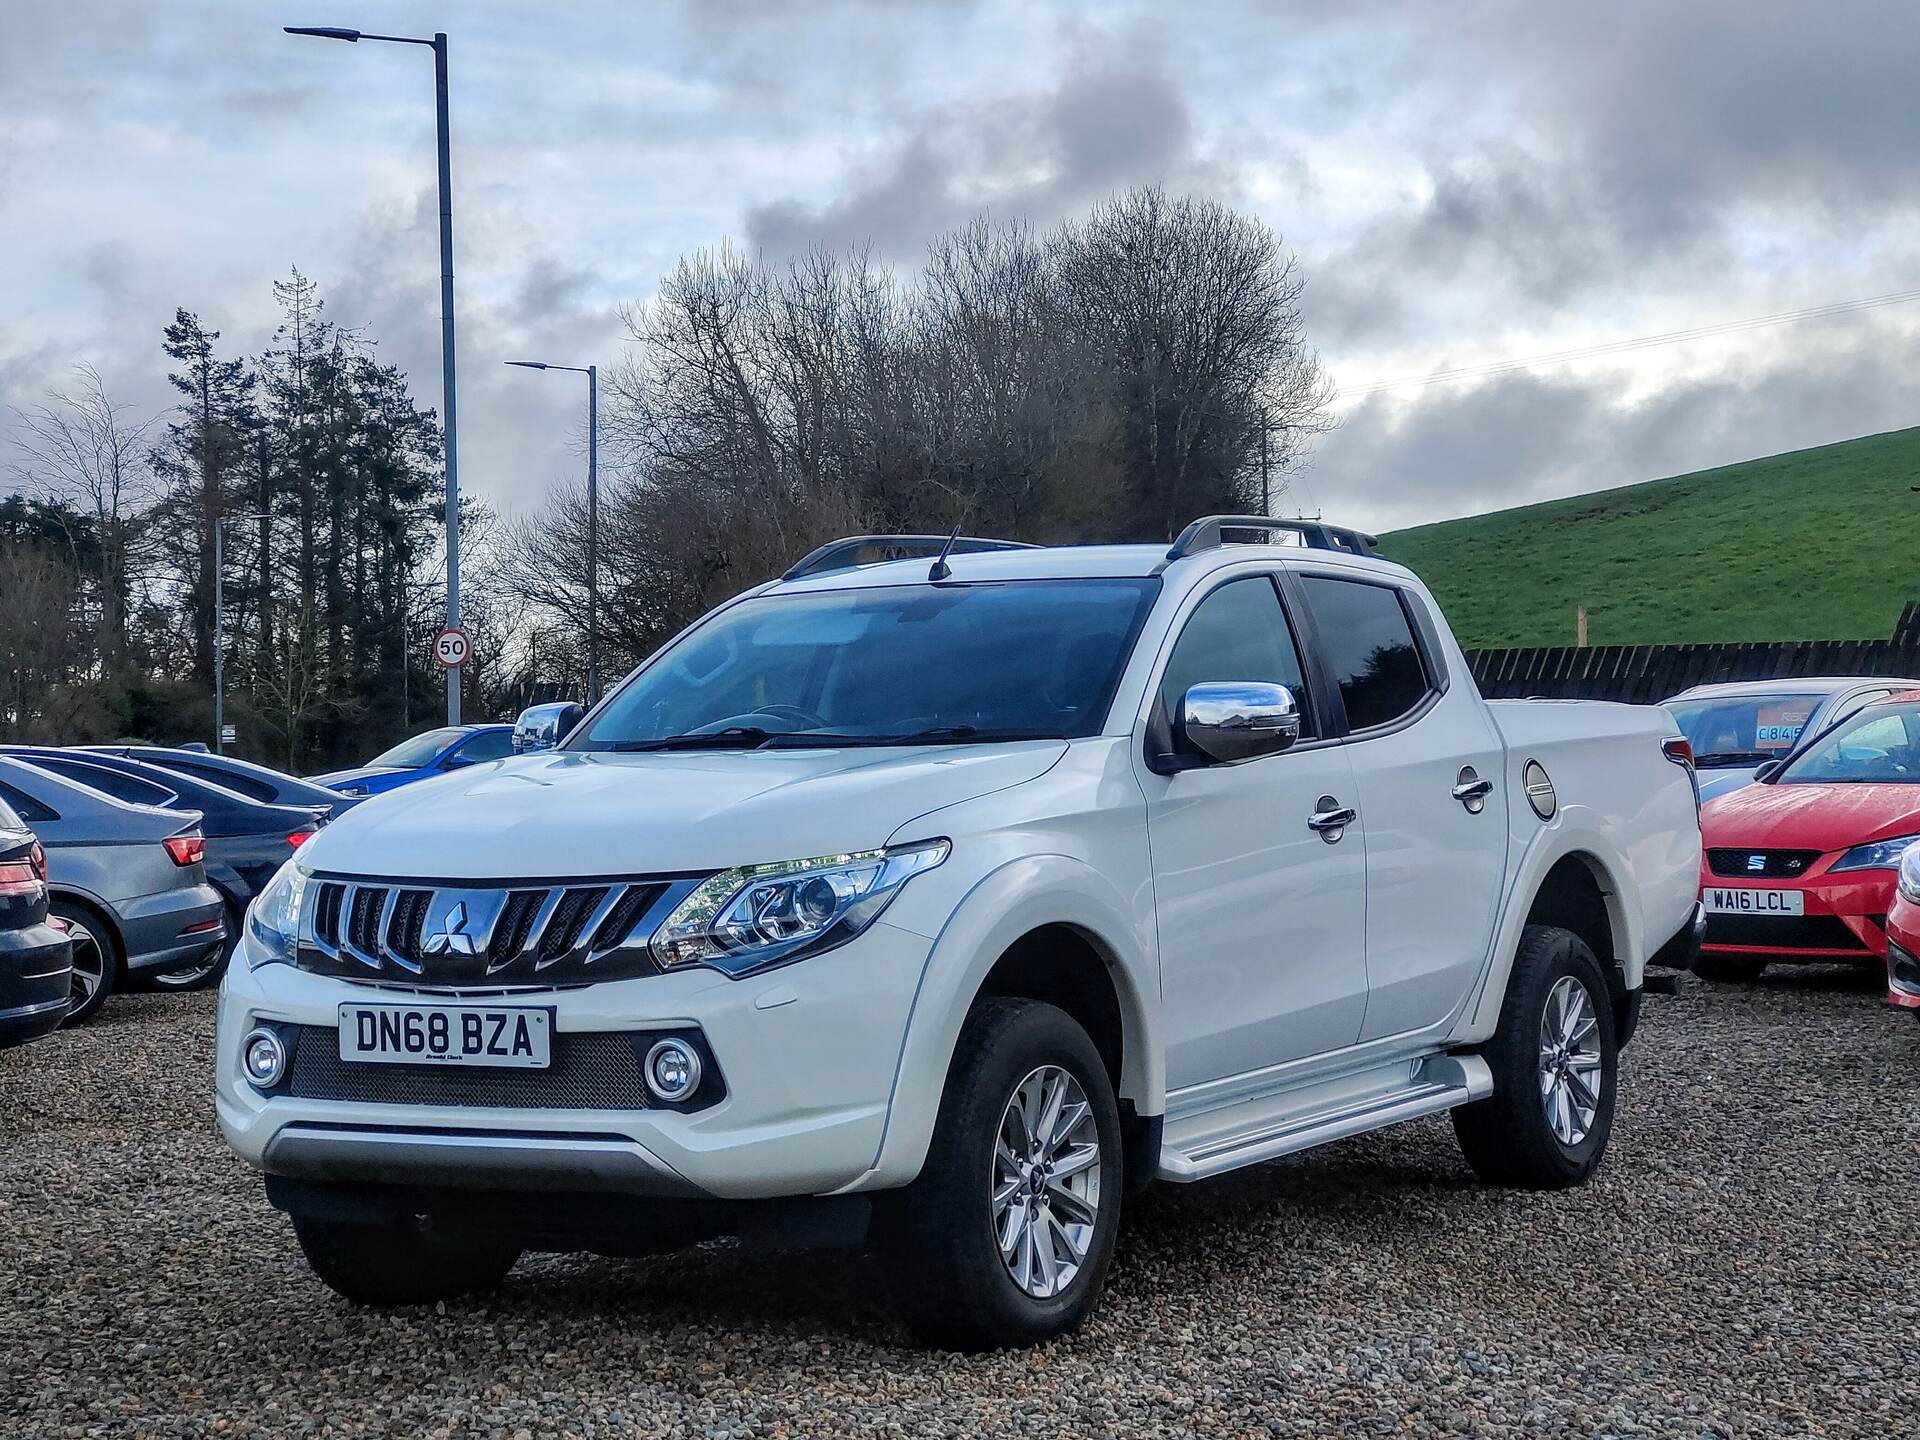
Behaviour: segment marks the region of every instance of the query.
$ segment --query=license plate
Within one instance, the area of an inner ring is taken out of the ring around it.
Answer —
[[[1804,893],[1795,889],[1740,889],[1707,887],[1703,896],[1707,912],[1714,913],[1749,915],[1802,916],[1804,912]]]
[[[552,1013],[549,1009],[485,1007],[341,1004],[338,1008],[339,1057],[344,1061],[429,1064],[543,1069],[550,1065]]]

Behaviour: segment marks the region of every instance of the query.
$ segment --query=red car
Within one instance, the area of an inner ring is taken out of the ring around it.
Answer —
[[[1702,811],[1703,853],[1702,894],[1707,924],[1696,972],[1712,980],[1752,980],[1771,962],[1837,961],[1883,965],[1889,952],[1887,932],[1902,855],[1920,836],[1920,690],[1907,690],[1860,710],[1783,761],[1763,769],[1757,783],[1709,802]],[[1914,1004],[1920,1007],[1920,976],[1916,976]]]

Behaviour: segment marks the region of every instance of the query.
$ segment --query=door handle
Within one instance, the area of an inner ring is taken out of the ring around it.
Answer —
[[[1473,767],[1467,766],[1460,771],[1457,782],[1451,789],[1451,797],[1463,804],[1470,813],[1478,814],[1483,810],[1485,801],[1495,787],[1492,779],[1479,777]]]
[[[1346,827],[1354,823],[1358,819],[1357,810],[1352,807],[1340,806],[1331,796],[1322,796],[1319,807],[1307,822],[1308,827],[1330,843],[1338,840]]]

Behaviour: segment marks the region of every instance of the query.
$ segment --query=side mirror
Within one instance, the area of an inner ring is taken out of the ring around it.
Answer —
[[[474,759],[459,753],[455,753],[442,760],[437,768],[444,770],[450,770],[467,767],[477,763]]]
[[[1776,759],[1765,762],[1756,769],[1754,778],[1757,783],[1770,783],[1784,766],[1785,761]]]
[[[1300,738],[1301,719],[1293,693],[1284,685],[1261,682],[1200,683],[1188,689],[1181,702],[1180,726],[1187,740],[1212,760],[1221,763],[1235,763],[1286,750]]]
[[[513,741],[516,754],[553,749],[578,725],[585,713],[583,706],[573,702],[554,702],[530,707],[521,712],[514,726]]]

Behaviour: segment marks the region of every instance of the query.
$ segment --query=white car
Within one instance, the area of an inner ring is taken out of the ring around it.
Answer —
[[[1037,1341],[1077,1325],[1100,1295],[1125,1194],[1150,1179],[1187,1183],[1414,1117],[1451,1110],[1468,1161],[1491,1182],[1547,1189],[1581,1183],[1601,1160],[1614,1114],[1616,1053],[1635,1027],[1648,958],[1696,940],[1699,826],[1684,742],[1662,710],[1597,703],[1484,703],[1425,586],[1350,533],[1311,523],[1210,517],[1166,546],[1037,547],[866,536],[824,549],[698,621],[625,679],[550,751],[494,762],[367,801],[318,834],[253,907],[221,997],[216,1084],[221,1129],[266,1180],[320,1278],[359,1302],[421,1302],[495,1284],[525,1248],[635,1254],[722,1234],[881,1245],[918,1334],[967,1348]],[[1222,543],[1253,528],[1297,543]]]

